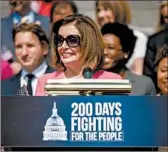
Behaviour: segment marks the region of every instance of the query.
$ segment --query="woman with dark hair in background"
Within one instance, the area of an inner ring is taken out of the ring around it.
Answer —
[[[118,23],[107,23],[109,24],[105,24],[102,28],[101,31],[103,35],[105,46],[104,52],[105,58],[103,69],[109,72],[119,73],[118,74],[124,79],[129,79],[132,85],[132,95],[155,95],[156,93],[155,87],[151,79],[145,76],[139,75],[137,75],[131,72],[126,66],[127,61],[129,60],[133,53],[134,48],[135,46],[136,38],[133,33],[133,32],[128,26]]]
[[[128,27],[131,23],[131,10],[129,5],[127,1],[123,0],[113,1],[103,1],[99,0],[97,1],[96,2],[96,13],[97,21],[100,27],[101,28],[104,24],[109,23],[117,22],[123,24],[128,25]],[[143,69],[144,58],[146,51],[147,36],[143,33],[137,30],[133,29],[134,34],[137,38],[135,45],[133,54],[132,56],[128,61],[126,65],[133,73],[140,75],[142,75]]]
[[[50,32],[52,36],[52,27],[53,23],[59,20],[64,18],[65,17],[69,15],[77,14],[78,12],[78,11],[76,4],[72,1],[68,1],[69,0],[65,1],[61,1],[53,2],[50,13],[50,28],[51,32]]]
[[[78,10],[76,4],[72,1],[57,1],[59,2],[54,2],[52,5],[50,16],[50,23],[52,23],[58,21],[60,19],[65,18],[63,17],[70,15],[79,13],[78,12]]]
[[[168,44],[165,44],[164,46],[159,49],[156,55],[155,66],[156,66],[155,69],[157,73],[157,85],[159,89],[159,95],[168,95]]]

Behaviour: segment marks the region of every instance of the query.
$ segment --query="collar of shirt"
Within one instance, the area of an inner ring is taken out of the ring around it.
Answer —
[[[45,73],[48,66],[45,60],[39,67],[34,70],[31,74],[32,74],[36,77],[32,80],[33,96],[35,93],[35,92],[37,84],[38,78],[44,75],[44,73]],[[22,69],[21,74],[21,80],[20,78],[21,83],[20,81],[21,86],[20,87],[22,87],[24,85],[28,86],[27,85],[27,79],[26,75],[30,73],[28,72],[24,69]]]
[[[24,17],[27,23],[31,23],[34,22],[34,14],[35,13],[31,12],[27,15],[23,17],[18,14],[17,12],[13,12],[12,15],[13,23],[15,24],[19,24]]]
[[[43,61],[41,65],[40,63],[40,66],[34,70],[31,74],[32,74],[37,78],[41,77],[45,72],[47,68],[47,64],[46,61]],[[24,69],[22,69],[21,76],[25,79],[26,79],[26,75],[30,72],[28,72]]]

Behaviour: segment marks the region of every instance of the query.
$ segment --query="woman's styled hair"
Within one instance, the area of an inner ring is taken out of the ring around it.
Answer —
[[[76,5],[73,1],[69,1],[67,0],[65,1],[61,1],[53,2],[51,9],[50,16],[50,23],[54,22],[53,21],[53,15],[56,8],[59,4],[71,5],[70,6],[71,8],[73,13],[76,14],[78,13],[78,10]]]
[[[132,29],[131,29],[126,25],[115,22],[116,23],[109,23],[104,25],[101,30],[102,34],[103,35],[108,34],[112,34],[119,38],[121,45],[123,53],[124,52],[128,54],[128,58],[127,58],[126,62],[129,60],[133,53],[136,42],[137,37],[134,34]]]
[[[129,5],[128,2],[124,1],[126,0],[112,1],[103,1],[99,0],[97,1],[96,2],[96,9],[98,12],[98,5],[102,5],[105,8],[109,8],[113,13],[115,17],[115,22],[117,22],[123,24],[130,24],[132,19],[131,16],[131,10]]]
[[[157,71],[158,66],[160,62],[163,58],[168,57],[168,44],[164,44],[157,52],[155,62],[155,70]]]
[[[164,1],[160,1],[159,11],[158,24],[157,22],[156,32],[158,32],[164,29],[164,19],[161,12],[163,8],[167,6],[168,8],[168,1],[166,0],[162,0]]]
[[[103,64],[104,54],[103,56],[104,45],[101,32],[100,31],[97,25],[92,19],[87,16],[80,14],[75,14],[65,17],[65,18],[54,23],[52,30],[51,46],[52,56],[53,57],[52,62],[58,69],[61,65],[61,67],[65,68],[61,60],[57,50],[58,49],[57,44],[54,43],[55,39],[59,38],[58,37],[58,34],[60,27],[70,23],[74,25],[78,30],[80,34],[80,57],[81,62],[85,67],[90,66],[94,66],[94,70],[96,70],[101,69],[101,68]]]
[[[46,44],[49,45],[49,41],[44,31],[41,26],[35,23],[23,23],[21,24],[15,28],[13,29],[12,34],[13,42],[15,42],[15,37],[17,33],[22,32],[31,32],[36,35],[39,40],[41,44],[42,45]]]

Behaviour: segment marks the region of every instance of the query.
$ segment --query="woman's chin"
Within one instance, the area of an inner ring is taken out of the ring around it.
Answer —
[[[104,65],[106,66],[103,66],[104,71],[105,70],[108,70],[114,67],[112,66]]]
[[[163,95],[168,95],[168,89],[166,88],[161,91]]]
[[[67,60],[62,63],[67,67],[73,65],[74,66],[75,65],[79,65],[79,62],[76,60]]]
[[[114,68],[116,64],[114,62],[111,66],[111,64],[104,64],[103,67],[104,70],[108,70]]]

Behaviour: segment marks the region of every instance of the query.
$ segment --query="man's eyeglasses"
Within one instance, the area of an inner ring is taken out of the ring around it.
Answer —
[[[64,36],[59,35],[57,36],[55,36],[55,42],[57,46],[58,47],[62,46],[62,45],[64,42],[65,40],[66,42],[69,47],[78,47],[80,44],[80,36],[76,35],[69,35],[65,38],[62,37]]]

